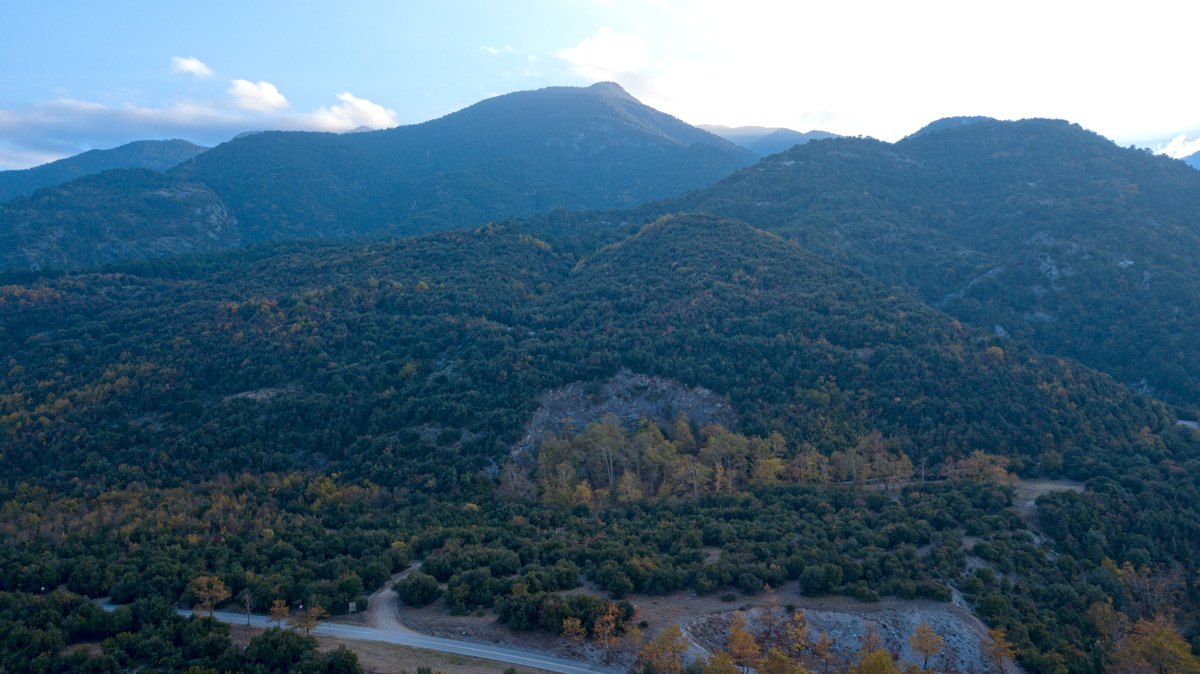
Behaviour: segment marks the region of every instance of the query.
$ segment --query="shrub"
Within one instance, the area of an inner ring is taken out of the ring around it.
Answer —
[[[409,576],[396,584],[397,592],[406,605],[417,607],[424,607],[436,600],[442,594],[437,581],[434,577],[415,569]]]

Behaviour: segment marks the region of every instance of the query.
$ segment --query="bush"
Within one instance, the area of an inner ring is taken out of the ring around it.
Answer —
[[[426,606],[436,600],[442,594],[437,581],[434,577],[415,569],[409,576],[396,584],[397,592],[405,604],[418,608]]]
[[[610,592],[618,598],[623,594],[634,590],[634,585],[627,575],[616,565],[616,563],[611,560],[607,562],[597,571],[595,576],[597,584],[602,588]]]
[[[739,576],[738,581],[738,585],[740,590],[747,595],[754,595],[763,588],[763,581],[755,575],[750,573],[744,573]]]

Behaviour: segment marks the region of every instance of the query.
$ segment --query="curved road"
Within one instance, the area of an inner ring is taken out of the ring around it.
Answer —
[[[498,647],[414,634],[398,633],[374,628],[328,623],[324,623],[313,633],[361,640],[383,642],[530,667],[563,674],[623,674],[624,670]],[[216,612],[213,617],[222,622],[237,625],[246,625],[246,615],[242,613]],[[258,627],[272,627],[268,616],[250,615],[250,625]],[[179,609],[178,614],[191,617],[193,611]],[[102,603],[104,609],[111,612],[117,605]]]

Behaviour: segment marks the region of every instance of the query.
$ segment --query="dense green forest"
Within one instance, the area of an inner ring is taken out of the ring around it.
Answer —
[[[233,597],[248,589],[258,605],[319,606],[336,615],[417,558],[423,566],[398,588],[406,601],[423,606],[442,592],[451,611],[490,609],[509,627],[591,635],[623,630],[633,611],[619,600],[628,592],[753,593],[795,579],[804,593],[948,600],[957,589],[989,625],[1004,630],[1030,672],[1099,672],[1113,652],[1096,617],[1105,606],[1135,621],[1167,608],[1188,628],[1194,606],[1196,477],[1200,437],[1175,423],[1170,409],[1083,365],[962,324],[913,297],[743,223],[705,215],[666,218],[582,258],[599,239],[558,249],[508,224],[377,243],[292,243],[131,263],[80,274],[9,274],[0,289],[0,431],[5,474],[0,479],[0,587],[18,606],[55,587],[59,616],[35,620],[15,609],[0,630],[5,640],[39,630],[47,635],[26,648],[6,647],[17,671],[40,657],[58,671],[86,667],[73,643],[102,641],[113,670],[237,669],[218,625],[160,616],[137,623],[74,628],[81,595],[146,606],[193,605],[198,577],[217,577]],[[707,388],[727,398],[737,412],[736,427],[698,426],[681,414],[670,424],[625,428],[608,422],[542,438],[536,453],[510,457],[543,392],[570,382],[603,382],[623,367]],[[1013,510],[1009,472],[1025,477],[1069,477],[1086,481],[1087,492],[1043,497],[1045,544]],[[152,652],[134,648],[142,630],[173,646]],[[612,598],[558,593],[591,580]],[[316,671],[343,665],[316,661],[299,642],[288,647]],[[1165,602],[1146,604],[1146,586],[1169,588]],[[991,573],[966,572],[968,554],[985,561]],[[202,653],[189,640],[196,630],[214,634]],[[706,560],[705,545],[721,549],[717,561]]]
[[[621,239],[640,226],[671,212],[704,212],[733,217],[778,234],[830,260],[842,262],[887,285],[905,289],[968,324],[1030,344],[1039,351],[1078,360],[1148,394],[1188,408],[1200,404],[1200,305],[1200,259],[1196,255],[1200,224],[1200,173],[1176,160],[1117,145],[1076,125],[1054,120],[999,121],[983,119],[917,134],[892,145],[864,137],[817,140],[772,156],[709,187],[627,211],[548,214],[523,222],[525,230],[556,245],[599,246]]]
[[[0,269],[62,269],[106,264],[123,260],[220,250],[238,246],[242,241],[242,231],[236,218],[224,206],[220,199],[205,185],[185,182],[148,169],[112,170],[79,179],[58,187],[46,188],[0,206]]]

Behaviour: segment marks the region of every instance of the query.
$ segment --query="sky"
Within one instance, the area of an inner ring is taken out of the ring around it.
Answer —
[[[197,2],[0,0],[0,169],[25,168],[90,149],[108,148],[139,139],[182,138],[210,147],[251,129],[343,131],[362,126],[381,128],[431,120],[495,95],[550,86],[584,86],[604,79],[617,82],[642,101],[693,124],[753,125],[871,136],[892,142],[943,116],[986,115],[1002,119],[1045,117],[1068,119],[1116,141],[1183,156],[1200,150],[1200,94],[1194,39],[1200,16],[1198,2],[900,2],[724,0],[565,0],[330,2],[314,0]]]

